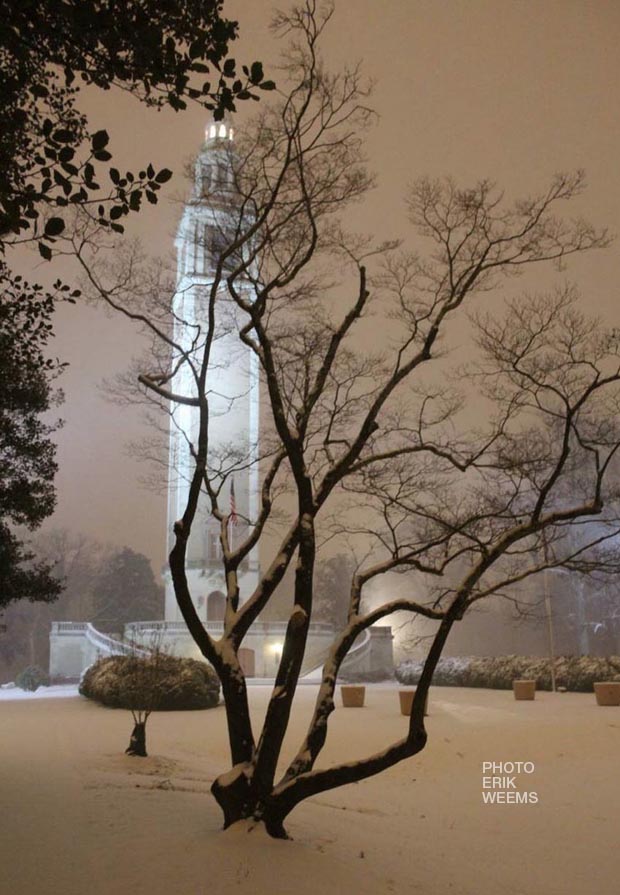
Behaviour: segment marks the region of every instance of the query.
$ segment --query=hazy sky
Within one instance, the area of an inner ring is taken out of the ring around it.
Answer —
[[[366,138],[369,158],[379,184],[359,218],[362,227],[385,237],[408,236],[402,198],[405,184],[419,174],[450,175],[466,186],[485,176],[505,186],[509,195],[528,194],[541,190],[555,171],[586,168],[589,188],[574,209],[599,224],[620,233],[620,63],[620,4],[613,0],[350,0],[339,2],[329,33],[326,54],[331,65],[362,59],[366,73],[376,82],[374,105],[382,119]],[[76,307],[58,314],[55,351],[72,365],[61,382],[67,397],[61,412],[67,422],[59,437],[59,507],[50,524],[83,531],[103,541],[128,545],[147,554],[158,569],[165,560],[166,500],[139,487],[137,463],[126,456],[126,443],[140,432],[134,410],[109,405],[98,391],[102,379],[121,371],[135,350],[135,338],[126,325],[92,308]],[[177,173],[165,195],[182,195],[187,188],[181,177],[183,164],[199,147],[208,115],[198,107],[181,114],[151,112],[122,93],[89,95],[87,104],[93,126],[108,128],[116,167],[167,166]],[[569,267],[569,276],[580,284],[586,305],[620,324],[616,284],[620,279],[620,243],[605,252],[581,258]],[[277,55],[267,29],[272,4],[261,0],[238,0],[225,4],[225,13],[240,20],[242,38],[232,52],[239,60],[261,59],[270,75]],[[163,200],[134,226],[153,251],[170,252],[179,205]]]

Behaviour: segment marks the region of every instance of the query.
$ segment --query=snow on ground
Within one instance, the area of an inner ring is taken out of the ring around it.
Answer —
[[[277,842],[243,825],[222,833],[219,810],[208,792],[213,778],[228,767],[224,710],[156,714],[148,721],[149,759],[129,758],[123,754],[131,729],[130,713],[101,707],[81,698],[1,700],[0,709],[0,801],[4,823],[0,843],[1,891],[11,895],[289,895],[524,895],[615,895],[618,890],[618,830],[620,826],[620,708],[595,706],[593,694],[537,694],[536,702],[515,702],[508,691],[433,689],[428,720],[429,742],[425,752],[377,777],[320,796],[299,806],[288,820],[293,842]],[[363,756],[402,736],[407,721],[399,713],[396,686],[369,686],[364,709],[339,709],[330,721],[331,737],[321,764]],[[485,804],[482,797],[482,762],[534,762],[534,773],[515,777],[518,792],[537,792],[538,804]],[[301,687],[288,742],[288,757],[302,736],[317,688]],[[271,688],[259,686],[249,690],[256,722],[264,711]]]
[[[0,687],[0,701],[11,700],[29,700],[47,698],[65,698],[74,696],[78,696],[78,685],[56,685],[45,687],[40,687],[35,691],[26,691],[14,685],[5,684]]]

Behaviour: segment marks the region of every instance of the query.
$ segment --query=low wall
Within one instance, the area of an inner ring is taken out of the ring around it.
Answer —
[[[202,657],[184,622],[138,622],[125,625],[124,640],[120,641],[99,632],[88,623],[54,622],[50,634],[50,676],[53,680],[78,679],[86,667],[102,656],[152,649],[155,645],[171,655],[196,658]],[[243,640],[242,663],[248,677],[273,678],[278,667],[287,627],[286,622],[255,622]],[[393,637],[389,626],[376,626],[361,634],[342,666],[343,671],[357,674],[378,673],[392,674],[394,669],[392,646]],[[331,625],[316,623],[310,625],[307,648],[302,671],[303,675],[322,665],[334,640],[335,632]],[[223,622],[209,622],[206,626],[209,633],[218,639],[223,633]]]

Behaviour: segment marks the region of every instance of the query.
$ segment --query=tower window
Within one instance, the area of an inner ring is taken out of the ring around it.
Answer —
[[[221,544],[218,536],[214,531],[209,531],[207,539],[207,562],[216,562],[221,560],[222,554]]]

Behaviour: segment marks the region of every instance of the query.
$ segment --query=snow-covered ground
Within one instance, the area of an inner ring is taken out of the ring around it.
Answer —
[[[123,754],[132,727],[129,712],[102,708],[79,697],[7,699],[4,690],[0,710],[0,800],[4,822],[0,843],[1,891],[15,895],[311,895],[421,895],[616,895],[619,886],[618,833],[620,826],[620,707],[597,708],[592,694],[538,694],[535,702],[514,702],[511,692],[438,688],[432,692],[428,721],[429,743],[424,753],[372,779],[324,794],[299,806],[287,825],[294,842],[274,842],[258,829],[235,828],[222,834],[220,813],[208,791],[214,776],[227,767],[224,708],[198,712],[156,714],[149,721],[149,759],[129,758]],[[365,708],[338,710],[330,721],[331,736],[321,764],[363,756],[402,736],[407,721],[399,713],[396,686],[368,687]],[[500,791],[528,793],[528,801],[484,804],[483,776],[515,777],[514,789],[504,781]],[[288,755],[302,734],[316,688],[303,686],[293,715]],[[483,762],[532,762],[532,773],[483,774]],[[257,722],[266,705],[270,688],[258,686],[249,690]]]
[[[14,685],[8,684],[0,686],[0,701],[11,700],[29,700],[53,698],[65,698],[79,695],[77,684],[73,685],[55,685],[47,687],[40,687],[35,691],[26,691]]]

